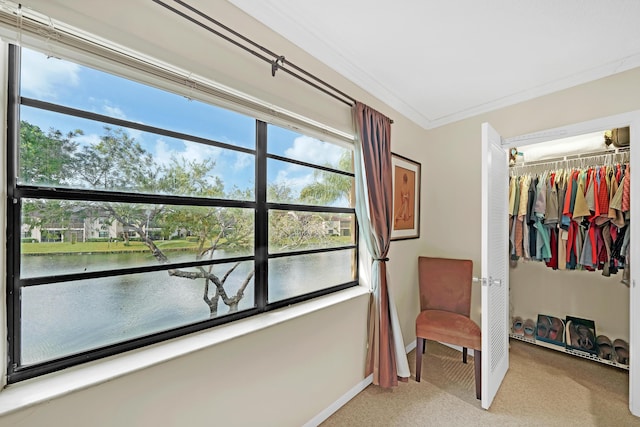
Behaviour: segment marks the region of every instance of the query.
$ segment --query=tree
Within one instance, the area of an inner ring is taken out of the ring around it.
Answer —
[[[172,158],[168,164],[158,165],[151,154],[122,129],[108,127],[98,143],[80,146],[71,140],[83,131],[70,132],[65,139],[59,131],[52,131],[46,136],[35,126],[23,121],[21,131],[27,136],[24,149],[21,143],[20,174],[26,182],[62,183],[64,178],[75,186],[98,190],[185,195],[211,198],[224,196],[224,187],[220,178],[211,178],[210,174],[216,162],[210,159],[188,161],[183,158]],[[166,264],[171,262],[169,256],[155,243],[151,229],[161,227],[164,235],[182,232],[198,237],[197,259],[213,259],[216,251],[222,248],[233,250],[251,247],[253,243],[253,215],[245,210],[233,208],[156,205],[133,203],[62,201],[44,200],[23,204],[23,221],[33,227],[41,227],[52,221],[68,221],[102,216],[107,223],[116,221],[122,225],[124,239],[128,239],[131,231],[138,235],[159,263]],[[198,267],[194,270],[169,269],[168,275],[193,280],[203,279],[203,300],[208,304],[212,318],[217,315],[219,300],[228,306],[230,311],[236,311],[254,274],[253,270],[247,274],[238,290],[231,296],[225,285],[238,266],[237,262],[221,275],[214,274],[212,266]]]
[[[60,131],[50,129],[46,135],[40,128],[25,121],[21,121],[19,151],[19,170],[18,179],[20,183],[28,185],[46,184],[51,185],[60,185],[66,183],[73,165],[73,154],[77,147],[76,143],[71,139],[82,134],[82,130],[76,130],[63,135]]]
[[[269,219],[269,239],[270,247],[277,251],[303,247],[324,246],[329,238],[330,224],[336,221],[336,215],[306,212],[280,211],[272,210]],[[273,184],[268,187],[268,200],[281,203],[301,203],[323,206],[327,206],[345,198],[352,207],[353,203],[353,177],[317,169],[314,173],[314,181],[303,188],[297,201],[291,188],[281,183]],[[352,153],[348,150],[340,158],[337,166],[328,164],[324,166],[343,170],[352,170]]]
[[[355,183],[353,178],[349,176],[321,170],[316,170],[314,173],[314,182],[308,185],[301,190],[300,197],[304,202],[314,204],[325,206],[331,205],[343,199],[348,202],[348,206],[355,207]],[[353,151],[344,151],[340,158],[337,166],[328,164],[326,166],[341,170],[349,171],[353,171]],[[350,220],[350,236],[355,236],[355,222]],[[352,258],[352,273],[354,274],[357,269],[357,260]]]
[[[304,246],[317,245],[321,246],[327,239],[327,234],[324,224],[326,220],[321,214],[310,212],[278,211],[271,211],[269,222],[269,245],[276,251],[290,250]]]
[[[114,129],[105,125],[105,134],[100,139],[100,143],[86,145],[74,153],[74,177],[78,184],[92,189],[122,191],[145,192],[157,191],[159,186],[159,177],[161,169],[154,161],[150,153],[145,150],[133,138],[129,137],[123,129]]]
[[[273,183],[268,185],[267,192],[267,199],[269,202],[284,203],[291,203],[295,202],[295,197],[293,193],[292,189],[285,184],[280,182],[281,183]]]
[[[52,128],[45,134],[40,128],[25,121],[21,121],[20,133],[18,182],[25,185],[41,185],[64,186],[68,185],[73,167],[73,154],[78,146],[72,139],[84,133],[80,130],[75,130],[66,134]],[[37,227],[43,230],[44,239],[50,239],[56,237],[47,230],[54,228],[60,230],[69,229],[73,211],[72,204],[57,200],[23,200],[23,223],[29,226],[30,230]]]
[[[46,136],[36,127],[24,121],[20,133],[25,135],[20,154],[20,172],[23,182],[68,185],[95,190],[153,194],[185,195],[193,197],[255,200],[253,189],[233,189],[226,195],[222,180],[211,173],[216,165],[213,159],[189,160],[175,156],[167,163],[159,164],[149,152],[123,129],[106,126],[98,144],[80,144],[73,141],[74,137],[84,134],[80,129],[66,134],[51,129]],[[170,252],[163,251],[156,240],[158,236],[184,235],[197,240],[196,260],[213,260],[219,251],[248,251],[253,248],[254,214],[253,209],[178,205],[104,202],[39,200],[23,202],[23,221],[31,227],[42,227],[48,224],[69,224],[73,221],[92,220],[98,219],[104,224],[118,223],[126,245],[132,236],[138,237],[160,264],[171,263]],[[270,245],[277,250],[323,245],[328,238],[326,223],[332,219],[323,214],[272,210],[270,216]],[[203,280],[203,299],[209,308],[211,317],[217,317],[220,301],[227,306],[230,312],[236,311],[254,274],[254,270],[248,271],[234,291],[230,291],[230,277],[238,272],[240,263],[235,263],[218,275],[210,265],[187,270],[168,269],[169,275],[190,280]],[[283,184],[272,185],[267,189],[269,201],[283,203],[294,203],[301,200],[306,203],[328,205],[344,197],[352,198],[352,178],[338,174],[319,171],[315,174],[316,181],[303,189],[298,200],[290,187]],[[351,160],[350,152],[340,158],[339,169],[350,170]]]
[[[37,199],[35,200],[28,200],[23,202],[23,224],[28,225],[30,231],[35,228],[41,229],[42,238],[48,241],[52,239],[57,241],[57,235],[51,230],[57,230],[61,231],[69,229],[73,220],[77,217],[78,211],[78,207],[77,202],[70,202],[59,200],[47,200]]]
[[[350,206],[354,206],[354,183],[352,177],[322,170],[314,170],[314,182],[306,186],[301,190],[300,197],[302,201],[320,205],[330,205],[342,199],[348,202]],[[353,170],[352,151],[345,151],[339,159],[338,166],[327,164],[326,166],[335,168],[341,170]]]

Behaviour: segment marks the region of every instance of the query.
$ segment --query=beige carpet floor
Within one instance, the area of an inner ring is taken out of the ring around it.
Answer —
[[[628,371],[518,341],[510,340],[510,367],[490,409],[484,411],[475,397],[473,359],[469,358],[469,364],[462,364],[460,352],[435,342],[427,342],[427,354],[423,358],[422,381],[418,384],[413,377],[391,390],[370,385],[323,423],[322,427],[341,426],[571,426],[640,426],[640,418],[631,415],[628,404]],[[408,356],[413,376],[415,368],[415,349]]]

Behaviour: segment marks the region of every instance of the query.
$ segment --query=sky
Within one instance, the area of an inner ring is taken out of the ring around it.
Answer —
[[[193,100],[103,72],[23,48],[22,55],[21,95],[27,97],[58,104],[148,125],[194,135],[242,147],[255,149],[255,119],[251,117]],[[213,159],[217,163],[212,173],[221,178],[228,192],[234,185],[241,189],[254,188],[254,155],[125,128],[127,133],[152,154],[158,163],[168,163],[172,157],[183,157],[187,160]],[[336,164],[345,148],[269,124],[268,140],[270,153],[288,157],[319,165]],[[40,127],[45,133],[52,128],[65,133],[81,128],[85,134],[74,139],[80,144],[96,144],[103,133],[105,124],[22,106],[20,118]],[[268,160],[268,182],[285,184],[297,192],[314,180],[313,169],[272,160]]]

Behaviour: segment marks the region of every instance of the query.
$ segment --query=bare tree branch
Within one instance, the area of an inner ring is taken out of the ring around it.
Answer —
[[[222,283],[223,285],[226,281],[228,277],[240,264],[240,262],[237,262],[233,267],[226,272],[222,279]]]

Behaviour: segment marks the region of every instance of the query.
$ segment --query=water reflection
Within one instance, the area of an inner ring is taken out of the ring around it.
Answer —
[[[128,275],[22,288],[22,363],[26,365],[107,345],[208,319],[210,315],[209,306],[203,301],[204,279],[193,280],[171,276],[165,271]],[[275,301],[351,280],[351,250],[275,259],[270,262],[269,284],[270,301]],[[46,271],[48,275],[69,271],[69,264],[80,265],[84,262],[111,264],[122,266],[129,262],[135,264],[140,260],[128,260],[145,254],[84,255],[47,257],[31,256],[23,258],[23,267],[31,271]],[[253,267],[253,262],[247,261],[240,264],[227,280],[225,289],[229,295],[234,295]],[[239,312],[254,306],[254,279],[252,278],[238,307]],[[214,272],[221,278],[232,264],[214,265]],[[218,315],[228,314],[228,308],[220,301]],[[86,260],[85,257],[99,257],[99,260]]]

